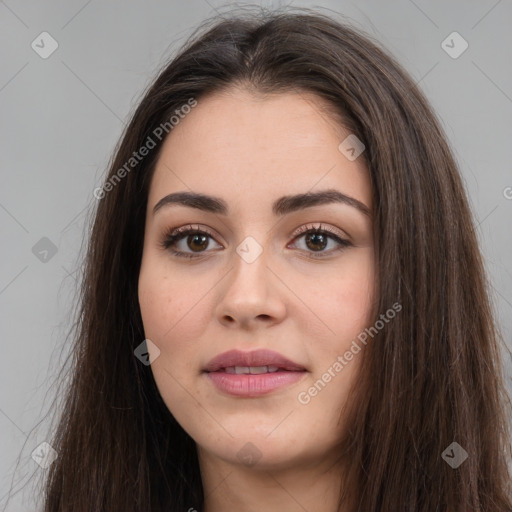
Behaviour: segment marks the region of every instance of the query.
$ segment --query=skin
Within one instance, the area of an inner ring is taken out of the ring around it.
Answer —
[[[336,458],[336,446],[345,428],[340,414],[362,358],[358,353],[306,406],[298,401],[299,392],[307,391],[350,346],[365,327],[372,324],[372,306],[375,296],[374,253],[371,218],[350,205],[335,203],[315,206],[277,218],[270,206],[279,197],[334,188],[372,208],[369,174],[362,157],[350,162],[337,147],[350,133],[325,114],[323,100],[310,93],[285,93],[262,97],[236,87],[204,98],[173,129],[163,144],[149,191],[143,255],[139,279],[139,299],[145,334],[161,351],[151,365],[156,384],[169,410],[197,444],[204,489],[206,512],[308,510],[336,511],[342,465]],[[248,350],[271,348],[308,369],[300,381],[260,397],[233,397],[219,392],[201,370],[215,356],[230,349]],[[178,205],[163,207],[153,216],[152,209],[163,196],[177,191],[192,191],[220,197],[229,204],[230,214],[225,216]],[[190,224],[213,233],[208,243],[185,236],[173,248],[199,256],[195,259],[179,258],[160,245],[168,229]],[[307,243],[305,234],[295,238],[296,229],[308,224],[316,227],[321,223],[354,244],[337,252],[337,241]],[[249,265],[235,250],[248,235],[254,238],[264,251]],[[241,449],[255,451],[256,465],[244,464],[237,455]],[[244,447],[249,441],[258,449]],[[325,258],[310,258],[320,252]]]

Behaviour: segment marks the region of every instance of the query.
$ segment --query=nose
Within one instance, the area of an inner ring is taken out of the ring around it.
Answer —
[[[233,266],[224,280],[224,284],[219,287],[219,301],[216,310],[216,317],[224,326],[232,328],[243,328],[247,330],[255,329],[262,325],[268,327],[282,321],[286,313],[284,295],[286,288],[276,272],[271,268],[265,250],[254,259],[245,257],[243,252],[233,254]]]

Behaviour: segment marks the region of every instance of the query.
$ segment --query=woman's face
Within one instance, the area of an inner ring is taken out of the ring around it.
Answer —
[[[346,144],[338,148],[348,135],[319,108],[321,100],[310,94],[280,94],[262,99],[240,89],[203,98],[171,131],[164,144],[150,185],[143,254],[139,280],[139,299],[145,333],[150,351],[154,378],[167,408],[198,445],[200,460],[278,468],[332,460],[344,427],[339,415],[362,358],[361,351],[344,358],[358,336],[372,321],[371,313],[374,296],[374,254],[371,218],[363,209],[372,209],[370,179],[362,158],[347,158]],[[330,190],[349,197],[352,201],[308,201],[300,196]],[[189,200],[187,205],[170,200],[169,194],[200,194],[217,200]],[[199,233],[182,235],[173,241],[167,238],[171,231],[188,226]],[[242,353],[218,362],[218,371],[208,363],[221,354],[235,350]],[[303,234],[309,229],[321,226],[328,231],[321,234]],[[258,350],[275,351],[257,358],[251,353]],[[296,364],[294,368],[279,359],[279,355]]]

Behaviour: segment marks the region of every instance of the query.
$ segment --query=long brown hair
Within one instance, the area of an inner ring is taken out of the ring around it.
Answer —
[[[375,311],[385,311],[396,301],[402,305],[401,313],[376,336],[365,352],[361,371],[345,412],[348,428],[339,450],[350,463],[344,475],[340,505],[354,511],[419,512],[511,512],[512,502],[508,461],[511,457],[510,432],[506,411],[510,401],[505,391],[499,352],[500,338],[489,299],[489,290],[472,218],[459,172],[442,129],[424,95],[400,65],[368,35],[314,10],[239,13],[222,19],[212,18],[201,25],[146,91],[116,148],[106,180],[112,184],[101,193],[91,229],[80,294],[80,306],[73,349],[73,366],[57,430],[49,443],[58,453],[45,480],[45,512],[142,511],[202,509],[204,499],[195,443],[175,420],[160,397],[150,369],[133,355],[144,338],[137,292],[149,184],[164,137],[159,140],[153,132],[185,104],[234,85],[265,94],[293,91],[312,92],[329,102],[334,116],[364,143],[375,203],[374,228],[379,296]],[[150,136],[157,146],[119,179],[119,171],[147,141]],[[454,469],[441,454],[455,442],[469,454],[466,460]]]

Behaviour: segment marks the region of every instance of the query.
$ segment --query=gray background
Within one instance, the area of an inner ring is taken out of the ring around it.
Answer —
[[[100,184],[113,148],[138,100],[160,66],[202,20],[219,11],[227,13],[225,2],[211,0],[169,1],[27,1],[0,1],[0,44],[3,64],[0,68],[1,158],[0,220],[2,247],[0,295],[2,354],[0,361],[0,510],[17,511],[37,510],[30,485],[15,495],[32,474],[43,471],[30,456],[33,450],[48,437],[48,424],[41,422],[56,391],[50,387],[67,354],[65,335],[69,326],[87,211],[95,200],[91,192]],[[508,345],[512,347],[512,278],[511,247],[512,181],[511,164],[512,78],[510,52],[512,48],[512,4],[510,0],[460,1],[364,1],[286,2],[288,6],[329,8],[346,16],[347,20],[382,42],[420,84],[438,114],[461,169],[478,225],[478,231],[492,287],[498,322]],[[60,46],[50,57],[43,59],[30,45],[44,31],[49,32]],[[469,43],[468,49],[457,58],[450,57],[440,44],[455,30]],[[511,354],[504,352],[507,385],[512,389]],[[260,6],[281,7],[285,2],[260,2]],[[42,253],[49,245],[48,238],[58,252]],[[5,507],[10,486],[14,495]]]

